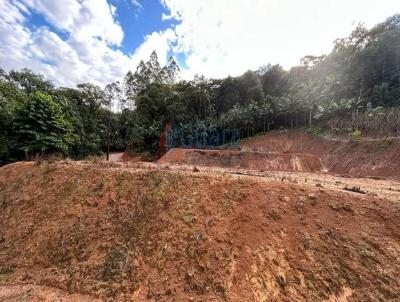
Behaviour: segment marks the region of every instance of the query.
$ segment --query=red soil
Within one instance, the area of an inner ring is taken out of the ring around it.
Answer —
[[[303,154],[275,153],[224,150],[209,150],[187,149],[182,149],[176,148],[168,151],[159,161],[160,163],[183,164],[216,167],[226,167],[248,169],[254,170],[285,171],[292,171],[315,172],[320,171],[324,168],[319,158],[310,154]]]
[[[241,143],[243,150],[255,150],[265,152],[306,153],[319,157],[329,172],[334,173],[360,177],[361,176],[370,176],[400,178],[400,140],[395,138],[391,139],[363,139],[360,141],[356,141],[349,139],[335,140],[322,138],[299,131],[288,131],[259,136],[244,140]]]
[[[228,167],[269,171],[326,172],[335,174],[359,177],[387,177],[400,179],[400,143],[399,139],[370,140],[366,139],[359,141],[349,140],[338,140],[320,138],[300,131],[291,131],[287,132],[280,132],[254,137],[241,141],[241,151],[217,150],[177,149],[171,149],[158,162],[177,164],[185,164],[203,166]]]
[[[398,203],[367,196],[307,187],[281,181],[255,181],[251,179],[172,170],[159,171],[129,168],[129,164],[117,163],[60,163],[35,165],[28,163],[18,163],[0,167],[0,301],[154,301],[400,301],[400,236],[398,230],[400,223],[400,208]]]

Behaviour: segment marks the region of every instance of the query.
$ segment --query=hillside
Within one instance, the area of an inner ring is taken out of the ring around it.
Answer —
[[[319,157],[310,154],[267,152],[242,151],[230,150],[212,150],[175,148],[168,151],[158,162],[162,163],[181,164],[198,165],[212,167],[219,167],[226,168],[228,167],[254,170],[281,171],[317,172],[323,170],[323,166]]]
[[[375,139],[367,138],[356,141],[349,138],[345,138],[329,139],[320,137],[300,131],[284,131],[265,135],[257,136],[243,140],[241,144],[244,150],[260,151],[265,152],[300,153],[310,154],[321,159],[322,163],[327,170],[331,173],[361,177],[370,176],[400,178],[400,138]]]
[[[241,151],[224,150],[170,149],[159,161],[160,163],[185,164],[212,167],[225,167],[265,171],[319,172],[327,172],[331,174],[358,177],[380,177],[396,179],[400,179],[400,138],[375,139],[367,138],[356,141],[349,138],[325,138],[306,133],[300,130],[280,131],[246,138],[240,142]]]
[[[400,236],[398,230],[400,222],[400,208],[398,202],[368,195],[351,193],[287,181],[214,173],[183,171],[161,166],[124,163],[62,162],[36,165],[32,163],[16,163],[0,168],[0,251],[0,301],[120,301],[339,301],[400,300]]]

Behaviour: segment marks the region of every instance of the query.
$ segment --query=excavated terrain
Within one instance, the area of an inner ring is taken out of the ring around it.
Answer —
[[[212,173],[197,169],[178,170],[166,165],[126,163],[82,162],[61,162],[57,163],[15,163],[0,168],[0,301],[314,301],[400,301],[400,205],[395,194],[386,199],[376,194],[362,194],[293,180],[237,175],[224,171]],[[389,187],[389,182],[382,181],[382,186]]]
[[[188,149],[175,148],[168,151],[158,162],[162,163],[181,164],[196,165],[212,167],[224,167],[266,171],[286,171],[317,172],[323,170],[323,166],[319,157],[309,154],[305,154],[268,152],[239,151],[229,150],[210,150]]]
[[[302,131],[284,131],[265,135],[257,136],[241,141],[242,150],[264,152],[299,153],[306,153],[320,158],[324,167],[329,173],[360,177],[386,177],[400,179],[400,138],[375,139],[365,138],[357,141],[347,138],[328,139],[305,133]]]
[[[247,169],[262,171],[320,172],[357,177],[387,177],[400,180],[400,142],[399,138],[383,139],[364,139],[357,141],[347,138],[326,139],[309,134],[300,131],[282,131],[241,140],[241,151],[223,150],[171,149],[158,161],[162,163],[181,164],[202,166]]]

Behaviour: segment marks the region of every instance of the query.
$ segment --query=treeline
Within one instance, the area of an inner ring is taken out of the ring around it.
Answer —
[[[239,129],[242,137],[281,127],[324,126],[335,132],[350,131],[372,132],[377,120],[390,124],[376,130],[391,129],[389,135],[400,135],[396,120],[397,114],[388,114],[386,108],[400,107],[400,15],[395,15],[369,30],[362,25],[357,26],[349,36],[335,41],[331,54],[320,56],[306,56],[301,61],[301,65],[287,71],[278,65],[273,66],[269,65],[263,66],[256,71],[249,71],[241,76],[216,80],[197,77],[192,81],[184,81],[174,82],[174,76],[177,71],[174,62],[162,70],[154,53],[149,62],[141,64],[134,74],[128,73],[125,79],[125,86],[138,88],[127,95],[127,99],[135,106],[133,113],[135,124],[135,140],[131,147],[137,149],[156,150],[160,132],[166,123],[170,122],[181,127],[206,129],[221,128]],[[383,115],[392,117],[389,119],[379,118]],[[339,126],[355,126],[344,129]],[[369,119],[375,122],[368,124]],[[360,125],[362,129],[354,129]],[[336,122],[329,123],[334,118]]]
[[[8,73],[0,69],[0,163],[24,159],[31,159],[44,154],[52,154],[69,156],[73,158],[83,158],[88,155],[100,154],[106,150],[108,144],[115,150],[121,150],[125,148],[123,137],[124,128],[121,124],[120,114],[113,113],[108,109],[114,96],[116,88],[114,84],[108,86],[104,89],[91,84],[80,84],[76,89],[68,88],[57,88],[43,77],[25,69],[20,71],[12,71]]]
[[[166,67],[160,66],[156,53],[152,54],[148,62],[141,62],[135,72],[129,72],[122,81],[107,85],[104,89],[90,84],[82,84],[75,88],[57,88],[41,76],[27,70],[6,72],[0,71],[0,143],[0,156],[3,161],[30,157],[44,153],[59,153],[76,158],[104,152],[109,144],[112,150],[130,149],[134,151],[156,153],[158,149],[159,136],[168,122],[184,128],[222,128],[239,129],[242,137],[282,127],[325,126],[336,132],[356,130],[366,133],[379,125],[379,134],[386,128],[390,135],[399,135],[399,116],[395,108],[400,106],[400,15],[395,15],[370,30],[359,24],[348,37],[336,40],[331,54],[320,56],[306,56],[301,61],[301,65],[287,71],[278,65],[266,65],[255,71],[248,71],[241,76],[222,79],[207,79],[198,75],[191,81],[178,80],[179,67],[172,57]],[[118,107],[114,112],[110,111],[111,106]]]

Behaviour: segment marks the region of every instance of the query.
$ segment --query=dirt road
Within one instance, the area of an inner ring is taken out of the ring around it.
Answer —
[[[373,178],[363,177],[365,178],[349,177],[326,173],[289,172],[287,171],[263,171],[240,169],[196,166],[190,165],[174,165],[162,163],[150,163],[144,162],[128,163],[120,164],[122,169],[131,168],[141,170],[145,169],[170,170],[180,172],[185,172],[192,173],[193,170],[197,170],[201,174],[213,174],[228,175],[241,178],[249,178],[258,181],[267,182],[276,180],[288,183],[296,183],[300,185],[317,188],[321,190],[331,190],[343,192],[347,192],[356,196],[365,195],[374,196],[378,198],[385,198],[394,201],[400,201],[400,181],[388,178]],[[359,192],[352,192],[353,189],[361,191]]]
[[[123,161],[123,157],[124,153],[122,152],[118,152],[120,153],[111,153],[110,156],[110,161],[115,162],[121,162]]]

